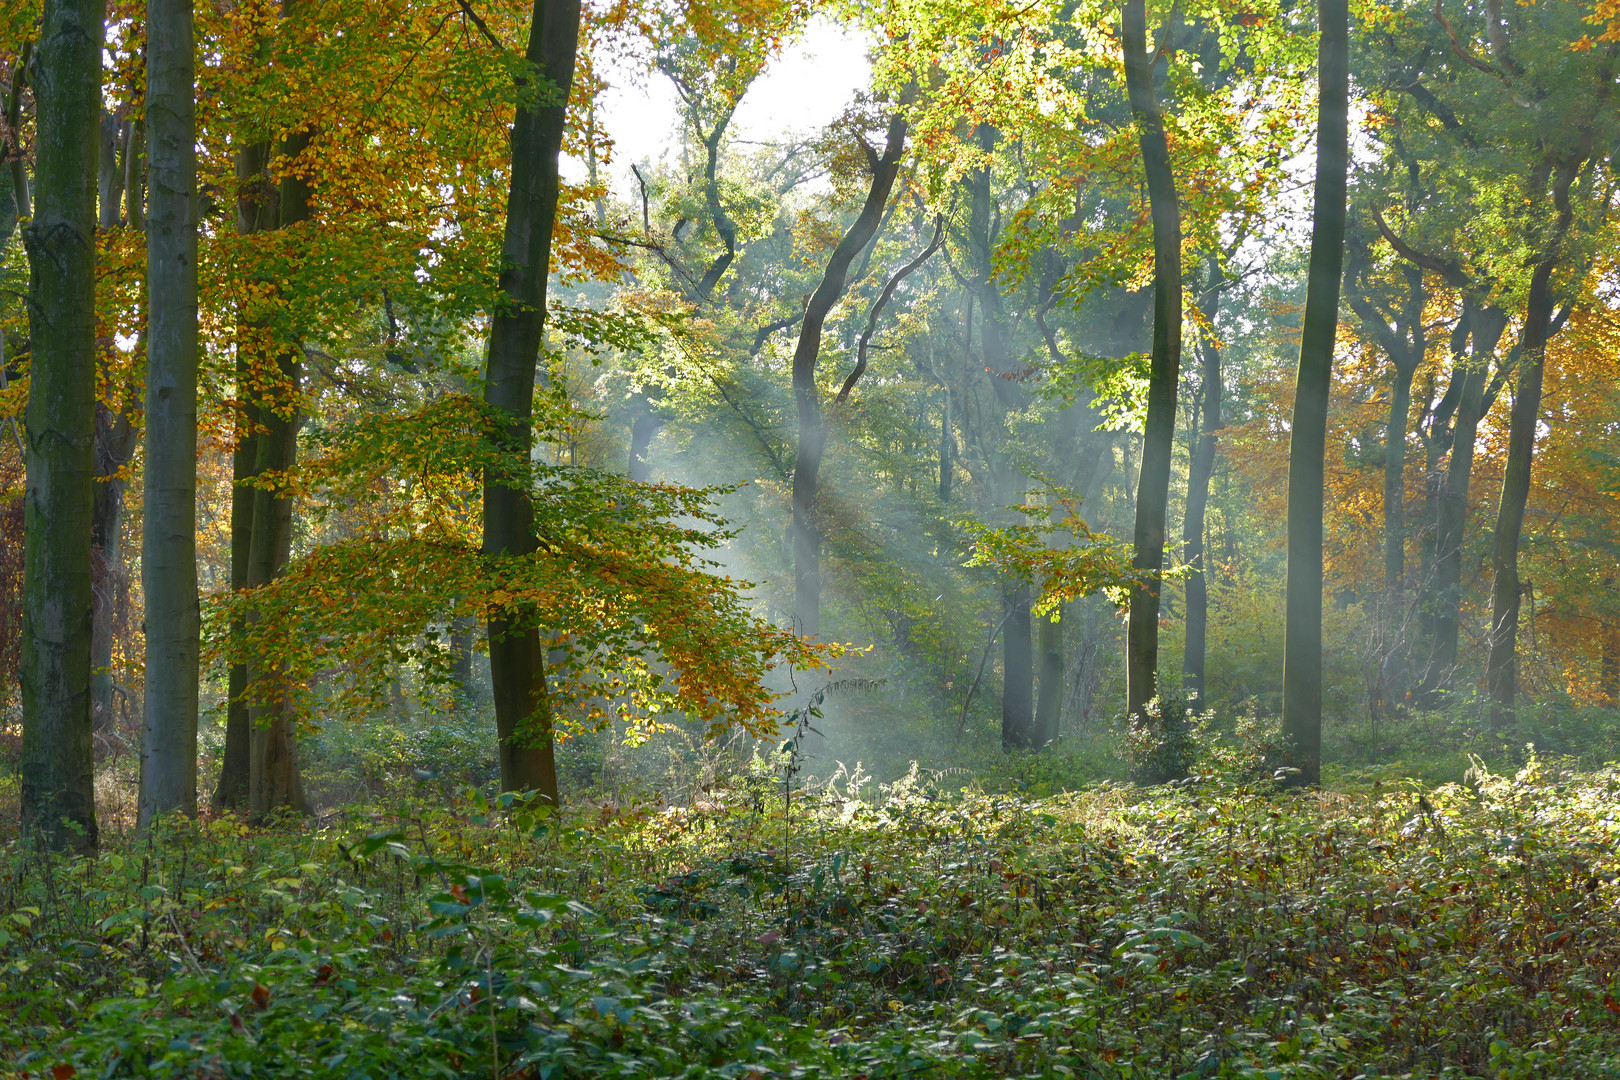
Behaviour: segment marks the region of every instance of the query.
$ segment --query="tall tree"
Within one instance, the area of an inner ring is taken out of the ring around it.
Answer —
[[[95,238],[104,0],[45,0],[35,70],[37,133],[33,217],[24,234],[30,263],[29,315],[32,356],[27,425],[22,703],[24,721],[21,800],[23,828],[52,846],[91,851],[96,845],[91,704],[92,574],[91,529],[95,484],[94,441],[96,361]]]
[[[1200,335],[1198,347],[1201,363],[1200,408],[1190,465],[1183,528],[1183,562],[1193,570],[1185,585],[1186,614],[1183,665],[1183,685],[1190,699],[1204,703],[1208,615],[1208,574],[1204,540],[1210,481],[1214,473],[1218,434],[1222,427],[1222,362],[1219,344],[1214,337],[1214,325],[1223,291],[1230,283],[1216,254],[1208,255],[1200,310],[1208,331]]]
[[[1130,594],[1126,647],[1127,711],[1134,723],[1144,718],[1147,704],[1157,696],[1158,636],[1167,511],[1181,355],[1182,290],[1180,203],[1170,160],[1163,115],[1154,84],[1155,53],[1150,51],[1144,0],[1127,0],[1122,10],[1121,35],[1130,111],[1138,129],[1153,230],[1154,260],[1154,318],[1142,460],[1135,511],[1133,564],[1140,577]]]
[[[818,475],[827,439],[815,375],[826,318],[843,293],[850,265],[876,234],[897,175],[907,132],[907,120],[897,115],[889,122],[882,152],[862,142],[870,174],[870,186],[863,206],[829,258],[820,281],[805,310],[792,363],[792,383],[796,402],[799,433],[792,482],[792,536],[794,563],[796,629],[804,636],[820,634],[821,552],[822,530],[817,519]]]
[[[307,809],[297,751],[297,719],[292,710],[291,695],[279,685],[274,662],[258,656],[248,661],[248,684],[257,688],[248,708],[248,805],[253,818],[261,820],[279,811],[304,813]],[[255,449],[255,472],[280,478],[296,466],[302,372],[302,363],[298,343],[280,340],[281,334],[260,333],[258,343],[274,352],[274,369],[255,376],[267,380],[257,405],[258,433]],[[269,585],[285,573],[291,553],[293,522],[293,497],[278,482],[253,489],[252,530],[248,546],[245,586],[252,589]],[[299,160],[309,145],[309,132],[300,130],[283,139],[278,149],[280,179],[276,193],[278,227],[285,230],[310,219],[312,188]],[[246,619],[251,624],[259,615],[250,609]],[[293,5],[285,2],[282,15],[286,16]]]
[[[230,517],[230,588],[236,592],[247,587],[256,491],[249,483],[258,469],[259,412],[251,390],[255,380],[251,350],[243,344],[252,339],[252,333],[242,333],[235,351],[235,380],[238,394],[233,413],[234,426],[233,477]],[[250,782],[250,740],[247,662],[233,663],[228,672],[225,735],[219,780],[212,798],[214,806],[237,809],[247,804]],[[252,141],[238,148],[233,161],[237,190],[236,231],[244,236],[276,227],[276,201],[266,173],[270,148],[269,141]],[[243,619],[235,618],[227,631],[238,640],[246,629]]]
[[[1491,724],[1497,730],[1511,720],[1517,697],[1517,630],[1522,589],[1518,566],[1518,551],[1530,487],[1533,454],[1541,412],[1547,342],[1554,331],[1555,309],[1552,274],[1564,256],[1563,245],[1575,214],[1569,190],[1591,151],[1591,127],[1575,152],[1564,154],[1548,171],[1554,175],[1551,198],[1555,213],[1552,233],[1530,277],[1510,416],[1508,449],[1492,551],[1493,599],[1486,684],[1491,700]],[[1600,80],[1593,104],[1594,113],[1608,97],[1614,79],[1609,73]]]
[[[1312,234],[1296,391],[1289,450],[1286,621],[1283,674],[1283,731],[1292,746],[1298,783],[1315,786],[1320,780],[1322,677],[1323,509],[1326,425],[1338,315],[1347,210],[1348,138],[1348,52],[1349,20],[1347,0],[1318,0],[1318,127]]]
[[[517,109],[511,133],[511,174],[498,290],[502,302],[492,321],[486,360],[485,403],[501,414],[500,448],[510,459],[510,481],[487,472],[483,492],[484,555],[492,560],[527,557],[537,549],[528,484],[534,395],[544,326],[553,231],[559,196],[558,164],[580,33],[580,0],[534,0],[526,59],[538,80],[531,97]],[[525,612],[491,609],[488,627],[492,684],[500,752],[501,786],[508,791],[534,791],[554,804],[558,799],[550,704],[538,628]]]
[[[197,797],[197,742],[200,627],[196,557],[197,317],[196,139],[192,0],[149,0],[147,7],[146,123],[148,144],[146,391],[142,580],[145,605],[145,695],[139,803],[141,824],[174,810],[195,813]]]

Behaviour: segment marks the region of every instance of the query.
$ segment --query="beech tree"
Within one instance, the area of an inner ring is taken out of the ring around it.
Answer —
[[[200,622],[196,552],[197,365],[198,346],[194,41],[191,0],[150,0],[147,7],[146,121],[149,186],[147,221],[147,301],[144,513],[142,558],[146,651],[140,813],[143,824],[170,810],[196,811]]]
[[[1288,555],[1282,731],[1290,741],[1297,783],[1314,786],[1320,781],[1322,689],[1323,495],[1327,414],[1337,327],[1347,210],[1349,66],[1349,14],[1346,0],[1318,0],[1318,115],[1312,236],[1296,393],[1288,456]]]
[[[102,0],[46,0],[35,56],[36,147],[31,219],[24,232],[30,264],[29,313],[32,363],[27,415],[27,467],[22,674],[22,818],[25,831],[54,847],[93,850],[98,839],[94,801],[91,700],[92,576],[91,529],[95,480],[94,445],[96,364],[95,245],[97,182],[96,136],[101,114],[100,92],[104,9]]]

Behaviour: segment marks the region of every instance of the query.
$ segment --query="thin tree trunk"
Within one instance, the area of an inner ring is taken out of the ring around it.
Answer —
[[[27,423],[23,637],[21,667],[23,722],[21,805],[23,831],[53,847],[90,851],[97,843],[90,683],[93,614],[91,530],[94,499],[94,440],[96,372],[95,239],[97,185],[96,135],[99,122],[104,8],[102,0],[45,0],[36,65],[36,188],[33,218],[24,233],[31,268],[29,310],[32,357]]]
[[[27,165],[19,146],[14,146],[9,139],[0,143],[10,161],[11,195],[14,213],[11,226],[0,230],[8,236],[16,221],[32,215]],[[7,130],[15,137],[22,127],[21,105],[33,54],[32,41],[24,41],[13,70],[12,84],[6,102]]]
[[[121,539],[126,481],[121,474],[133,455],[137,433],[126,405],[116,416],[98,400],[95,443],[96,481],[92,526],[93,589],[94,603],[92,638],[92,720],[95,731],[106,734],[114,725],[114,687],[112,656],[120,603],[128,596],[122,582],[123,566]]]
[[[98,129],[98,227],[104,230],[116,228],[121,221],[124,172],[118,153],[122,126],[112,115],[103,112]]]
[[[1038,748],[1051,744],[1058,737],[1061,719],[1061,707],[1064,694],[1064,627],[1060,611],[1040,620],[1038,636],[1038,649],[1040,658],[1039,689],[1036,707],[1034,746]]]
[[[1205,695],[1208,605],[1208,580],[1204,549],[1208,496],[1215,463],[1218,433],[1222,426],[1222,359],[1216,343],[1206,336],[1199,340],[1202,400],[1199,433],[1191,458],[1183,530],[1183,560],[1193,571],[1185,586],[1186,605],[1183,686],[1190,700],[1202,705]],[[1209,257],[1205,299],[1202,304],[1204,321],[1212,327],[1218,311],[1224,276],[1216,256]]]
[[[147,354],[142,569],[145,610],[145,704],[138,814],[142,826],[173,810],[196,814],[200,618],[196,561],[197,331],[197,223],[192,0],[148,0],[146,102],[150,191],[147,218]]]
[[[475,637],[476,625],[473,619],[464,617],[452,620],[450,627],[450,641],[453,658],[453,677],[457,687],[463,694],[470,695],[474,689],[475,667]]]
[[[504,302],[493,319],[486,361],[485,402],[508,418],[501,436],[504,451],[513,456],[520,476],[528,475],[534,391],[544,326],[552,238],[559,195],[558,161],[566,119],[567,100],[572,88],[580,28],[580,0],[534,0],[527,59],[545,82],[540,105],[518,109],[512,131],[512,164],[499,287]],[[488,632],[502,787],[506,791],[534,791],[554,805],[559,800],[552,733],[552,715],[538,628],[531,613],[491,609]],[[505,487],[486,476],[484,486],[484,554],[492,559],[529,556],[537,549],[528,487]]]
[[[247,587],[252,540],[256,491],[247,484],[258,471],[259,411],[250,390],[254,382],[251,359],[239,343],[236,354],[235,379],[238,400],[234,417],[233,483],[230,521],[231,551],[230,587],[237,592]],[[225,736],[219,781],[211,801],[221,808],[239,808],[247,804],[250,784],[250,741],[249,710],[245,695],[248,682],[248,667],[245,662],[233,664],[229,671]],[[234,165],[238,188],[237,232],[244,235],[275,227],[278,211],[266,172],[270,147],[265,141],[246,145],[237,152]],[[239,641],[246,628],[242,620],[233,620],[228,632]]]
[[[1406,457],[1406,442],[1410,420],[1411,389],[1416,367],[1397,364],[1387,422],[1384,474],[1385,589],[1391,598],[1397,597],[1404,587],[1406,530],[1404,504],[1404,480]]]
[[[1289,460],[1286,614],[1283,683],[1283,732],[1293,751],[1298,783],[1315,787],[1320,779],[1322,676],[1323,514],[1326,426],[1338,316],[1346,221],[1346,186],[1348,163],[1348,0],[1319,0],[1319,108],[1312,240]]]
[[[947,387],[943,395],[938,453],[939,467],[938,496],[942,503],[951,502],[954,473],[954,463],[952,457],[952,395]]]
[[[1447,466],[1440,493],[1432,600],[1434,639],[1425,675],[1419,691],[1420,704],[1433,706],[1436,694],[1449,684],[1457,664],[1460,621],[1462,551],[1477,432],[1485,410],[1484,393],[1492,358],[1507,322],[1506,314],[1499,307],[1490,306],[1468,310],[1471,340],[1461,387]]]
[[[1492,703],[1490,717],[1492,730],[1499,731],[1512,721],[1517,693],[1516,639],[1522,590],[1517,564],[1518,550],[1529,492],[1535,440],[1543,389],[1546,348],[1552,316],[1551,276],[1556,256],[1543,259],[1533,272],[1528,293],[1523,334],[1511,412],[1507,457],[1493,542],[1493,602],[1487,670],[1487,689]]]
[[[1127,712],[1133,723],[1145,718],[1145,706],[1157,696],[1158,640],[1167,509],[1181,353],[1182,291],[1180,206],[1153,75],[1154,57],[1149,51],[1144,0],[1125,0],[1121,24],[1128,98],[1139,136],[1153,227],[1154,249],[1154,322],[1142,459],[1135,512],[1133,566],[1142,579],[1131,590],[1127,628]]]
[[[817,517],[818,476],[826,441],[815,374],[826,317],[843,292],[850,265],[875,234],[898,172],[907,129],[906,120],[896,116],[889,125],[883,154],[866,147],[872,182],[862,209],[829,258],[823,277],[806,308],[793,360],[792,381],[797,406],[798,440],[792,486],[792,538],[795,573],[795,617],[797,632],[808,637],[820,634],[820,561],[822,534]]]

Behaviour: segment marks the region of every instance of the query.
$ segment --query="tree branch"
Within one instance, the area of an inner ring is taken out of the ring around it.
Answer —
[[[940,214],[936,216],[933,238],[927,248],[917,256],[894,273],[871,308],[866,326],[859,338],[856,364],[835,399],[835,405],[844,403],[867,368],[867,353],[879,316],[899,284],[932,256],[941,246],[944,235],[944,215]]]

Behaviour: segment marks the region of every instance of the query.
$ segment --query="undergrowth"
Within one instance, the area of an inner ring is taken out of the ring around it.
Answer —
[[[1474,769],[1465,784],[1353,794],[1288,794],[1211,778],[1146,793],[1115,785],[1037,800],[960,790],[918,771],[882,787],[846,773],[788,804],[766,775],[713,792],[702,808],[622,807],[541,815],[430,779],[385,812],[346,810],[326,823],[253,830],[232,819],[168,822],[152,834],[112,836],[96,858],[68,861],[11,845],[0,870],[0,1070],[33,1076],[168,1077],[847,1077],[1620,1076],[1620,961],[1613,809],[1620,773],[1559,771],[1534,758],[1514,776]]]

